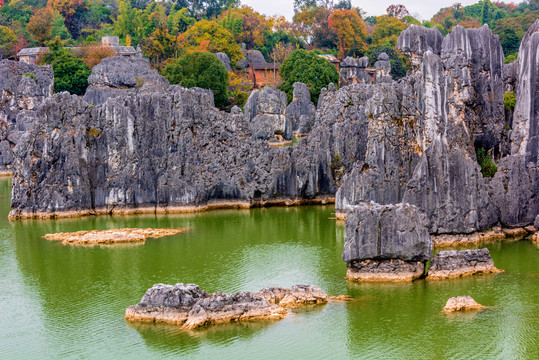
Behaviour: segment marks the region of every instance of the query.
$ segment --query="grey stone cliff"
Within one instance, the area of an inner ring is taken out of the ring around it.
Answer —
[[[29,130],[32,124],[27,121],[25,114],[36,111],[39,105],[47,98],[53,95],[53,69],[49,66],[39,66],[32,64],[8,60],[0,60],[0,171],[10,170],[14,161],[13,148],[18,143],[25,132]]]
[[[408,261],[417,261],[426,262],[432,255],[432,242],[427,227],[427,218],[416,207],[408,204],[382,205],[372,203],[359,205],[348,215],[345,225],[345,242],[343,254],[343,260],[348,263],[354,260],[364,260],[368,259],[385,260],[398,259]]]

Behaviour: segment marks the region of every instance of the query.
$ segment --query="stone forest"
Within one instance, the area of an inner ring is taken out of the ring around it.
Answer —
[[[291,103],[284,92],[268,86],[252,92],[243,109],[236,106],[228,112],[216,109],[212,91],[169,84],[143,57],[109,57],[93,68],[85,96],[54,93],[52,68],[3,59],[0,63],[2,113],[5,117],[0,148],[2,171],[12,174],[10,203],[2,205],[10,219],[2,224],[17,242],[13,251],[20,264],[12,280],[28,278],[24,286],[41,295],[11,306],[28,313],[20,319],[52,332],[50,348],[41,351],[44,357],[168,357],[207,358],[211,356],[307,358],[538,358],[539,225],[539,19],[524,34],[516,60],[506,65],[500,40],[487,25],[479,28],[454,27],[444,38],[438,29],[411,25],[398,36],[397,48],[408,57],[412,69],[397,82],[390,75],[392,64],[386,52],[378,55],[373,76],[367,73],[368,58],[347,58],[341,63],[339,88],[330,83],[322,90],[316,107],[305,83],[295,83]],[[506,93],[516,94],[514,106],[505,106]],[[81,341],[84,351],[69,353]],[[12,351],[8,359],[30,353]],[[42,344],[27,347],[33,351],[48,347]],[[98,293],[89,289],[104,286]]]

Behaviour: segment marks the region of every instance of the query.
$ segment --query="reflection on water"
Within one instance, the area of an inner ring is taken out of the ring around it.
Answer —
[[[507,271],[501,274],[443,281],[418,281],[406,284],[358,284],[345,280],[346,267],[340,258],[344,239],[343,223],[330,220],[334,207],[276,208],[209,212],[204,214],[174,215],[108,216],[77,219],[6,221],[10,201],[8,196],[0,198],[0,311],[0,358],[165,358],[169,357],[234,359],[247,357],[268,358],[474,358],[539,358],[537,342],[539,319],[537,313],[539,281],[539,249],[529,241],[488,244],[496,266]],[[126,323],[123,317],[125,307],[139,302],[146,289],[157,283],[178,283],[195,283],[208,292],[249,290],[254,291],[267,286],[288,286],[298,283],[317,284],[331,295],[351,295],[357,300],[350,302],[333,302],[323,306],[298,310],[282,321],[233,324],[185,332],[172,325],[162,324]],[[143,245],[132,247],[69,247],[40,238],[47,233],[123,227],[191,227],[193,231],[159,239],[150,239]],[[493,308],[468,315],[447,316],[441,310],[450,296],[469,295],[482,304]],[[0,195],[10,194],[9,181],[0,181]]]

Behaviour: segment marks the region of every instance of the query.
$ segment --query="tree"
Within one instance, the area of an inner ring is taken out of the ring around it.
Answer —
[[[83,95],[88,85],[88,78],[91,72],[83,61],[65,49],[59,37],[57,37],[49,46],[50,51],[42,56],[39,62],[52,65],[54,76],[54,90],[56,93],[66,91],[78,95]]]
[[[377,18],[378,20],[376,25],[375,25],[372,37],[372,42],[377,46],[388,44],[392,46],[396,46],[397,39],[401,32],[406,29],[406,25],[402,21],[395,17],[381,16]]]
[[[311,6],[304,8],[294,16],[294,22],[298,24],[302,27],[303,36],[306,40],[310,38],[312,46],[319,48],[331,49],[336,47],[338,40],[336,34],[328,25],[328,19],[332,11],[324,7]]]
[[[64,17],[66,26],[73,38],[78,38],[80,34],[82,24],[79,20],[83,17],[88,8],[85,0],[48,0],[47,6],[59,11],[60,14]]]
[[[27,27],[39,46],[42,46],[46,43],[50,42],[51,38],[52,24],[54,16],[54,10],[50,7],[46,7],[36,11],[32,17],[31,17]]]
[[[193,48],[199,47],[203,42],[208,44],[204,45],[208,51],[213,53],[220,52],[226,53],[230,59],[232,64],[235,65],[238,61],[244,57],[240,47],[235,41],[231,33],[222,26],[217,23],[206,20],[201,20],[189,28],[183,35],[187,42],[187,44]]]
[[[239,43],[245,43],[247,48],[250,49],[262,46],[264,42],[264,34],[272,28],[271,20],[265,16],[255,11],[251,7],[245,6],[235,8],[231,8],[227,12],[222,14],[219,23],[233,34],[235,41]]]
[[[399,19],[403,19],[405,16],[409,16],[410,15],[408,11],[404,5],[390,5],[386,10],[388,16],[390,17],[394,17]]]
[[[328,19],[329,28],[335,32],[338,38],[338,43],[339,51],[341,55],[341,59],[343,59],[352,46],[361,48],[365,47],[364,39],[367,35],[367,30],[363,21],[357,12],[352,10],[336,10],[331,13]]]
[[[14,51],[17,44],[17,37],[13,31],[9,28],[4,26],[0,26],[0,53],[2,57],[6,57],[14,55],[15,51]]]
[[[503,30],[502,34],[499,34],[500,38],[500,42],[504,51],[504,55],[507,56],[518,52],[520,44],[520,41],[514,30],[508,28]]]
[[[212,53],[194,51],[196,52],[187,52],[167,65],[162,74],[168,79],[171,84],[179,84],[187,88],[198,87],[211,90],[214,94],[214,98],[216,106],[221,107],[226,104],[228,97],[228,74],[224,65]]]
[[[339,78],[339,74],[333,64],[326,60],[320,57],[314,52],[301,49],[293,52],[283,63],[279,70],[283,82],[280,89],[287,93],[288,101],[292,100],[294,82],[302,82],[307,85],[310,91],[312,101],[316,104],[322,88],[327,87],[329,83],[338,84]]]

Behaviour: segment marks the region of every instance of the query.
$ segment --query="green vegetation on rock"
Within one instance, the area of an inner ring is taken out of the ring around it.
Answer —
[[[294,82],[302,82],[308,86],[311,96],[311,100],[316,104],[322,88],[326,87],[331,83],[338,85],[339,78],[339,74],[333,64],[326,60],[320,57],[314,52],[301,49],[293,52],[283,63],[280,69],[280,75],[283,81],[280,89],[286,93],[289,102],[292,101],[293,89]]]
[[[221,107],[225,105],[228,98],[228,74],[224,65],[214,55],[207,52],[196,52],[186,53],[168,64],[163,71],[162,75],[166,77],[171,84],[179,84],[187,88],[198,87],[211,90],[214,94],[215,105]]]

